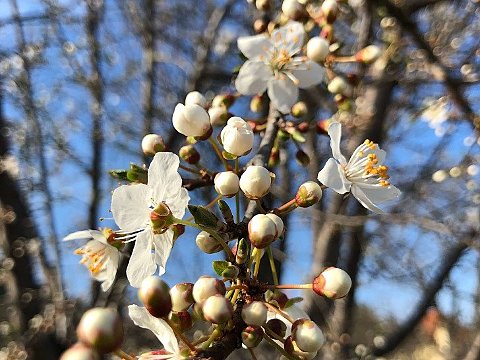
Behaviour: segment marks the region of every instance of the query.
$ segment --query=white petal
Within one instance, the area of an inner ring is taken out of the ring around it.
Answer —
[[[364,207],[372,211],[381,214],[385,212],[376,206],[376,205],[389,200],[399,197],[401,193],[399,189],[392,185],[386,187],[382,186],[362,186],[362,184],[354,183],[351,188],[351,192]]]
[[[247,60],[242,66],[237,77],[235,81],[235,87],[241,94],[246,95],[253,95],[257,94],[262,93],[266,90],[268,81],[273,75],[272,71],[269,68],[264,62],[260,61],[253,61]]]
[[[167,230],[165,233],[153,236],[153,243],[155,250],[155,261],[159,268],[159,275],[163,275],[165,272],[166,263],[170,254],[171,250],[173,246],[173,235],[174,235],[172,230]]]
[[[324,80],[325,76],[325,71],[323,67],[316,63],[310,60],[306,60],[300,67],[300,69],[296,70],[292,70],[291,72],[295,78],[296,78],[301,82],[297,85],[302,89],[311,87],[318,84]]]
[[[105,279],[102,284],[101,287],[104,292],[108,291],[113,284],[113,283],[115,279],[119,261],[120,254],[118,250],[112,247],[112,248],[107,250],[109,259],[107,263],[106,264],[106,274]]]
[[[63,239],[64,241],[79,240],[90,239],[94,238],[92,232],[100,233],[101,234],[99,231],[95,230],[84,230],[80,231],[74,232],[68,235]]]
[[[131,286],[138,288],[146,277],[150,276],[156,271],[157,267],[154,253],[152,252],[153,234],[150,229],[145,230],[138,235],[127,267],[126,274]]]
[[[172,199],[168,198],[167,197],[166,201],[171,210],[173,215],[177,218],[182,219],[185,213],[186,208],[190,199],[188,192],[183,186],[180,190],[179,194],[176,194],[174,202]]]
[[[266,54],[270,49],[272,45],[269,38],[264,34],[252,36],[247,36],[238,38],[237,43],[239,50],[249,59],[253,59]]]
[[[160,152],[155,155],[148,169],[148,186],[151,192],[150,195],[153,197],[154,205],[162,202],[166,202],[167,198],[179,196],[182,183],[181,175],[178,173],[179,161],[179,157],[175,154],[168,152]]]
[[[179,347],[178,342],[173,331],[164,320],[157,318],[153,317],[145,308],[134,305],[129,305],[128,308],[130,317],[136,325],[143,328],[148,329],[154,333],[155,335],[163,345],[166,351],[176,355],[179,351]]]
[[[347,164],[346,158],[342,155],[340,148],[342,130],[341,128],[341,124],[338,122],[332,122],[329,127],[328,129],[328,133],[330,137],[330,144],[332,152],[333,157],[341,164],[343,165]]]
[[[351,182],[347,180],[344,174],[342,167],[332,158],[330,158],[325,165],[323,169],[319,172],[318,177],[318,181],[340,194],[343,194],[349,191],[351,186]]]
[[[268,95],[276,109],[283,113],[290,113],[292,107],[298,98],[298,88],[293,82],[293,81],[285,76],[280,79],[272,79],[268,84]]]
[[[305,33],[303,25],[300,23],[295,21],[291,21],[282,27],[272,32],[271,40],[274,45],[277,49],[284,49],[288,51],[288,53],[292,55],[298,53],[303,45]]]
[[[111,210],[115,221],[120,228],[125,231],[131,231],[143,228],[149,223],[149,215],[151,211],[147,202],[148,192],[148,186],[144,184],[135,184],[133,185],[124,185],[115,189],[112,196]]]

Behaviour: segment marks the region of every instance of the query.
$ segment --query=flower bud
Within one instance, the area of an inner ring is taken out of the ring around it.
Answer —
[[[194,165],[198,163],[200,159],[200,155],[193,145],[186,145],[182,147],[181,147],[179,151],[179,157],[183,160],[190,164]]]
[[[374,62],[380,57],[382,53],[379,47],[374,45],[370,45],[358,51],[355,55],[356,60],[359,62],[366,64],[370,64]]]
[[[226,322],[232,318],[233,314],[233,307],[230,301],[223,296],[224,295],[216,294],[207,298],[204,302],[202,308],[203,314],[206,320],[213,323],[218,324],[222,324]]]
[[[328,85],[328,91],[332,93],[333,94],[342,94],[346,95],[350,94],[352,90],[350,85],[347,83],[345,79],[339,76],[337,76],[331,80]]]
[[[329,54],[329,44],[327,40],[321,37],[317,36],[313,37],[308,41],[307,46],[306,54],[308,58],[318,63],[323,63]]]
[[[262,112],[266,110],[266,105],[267,105],[265,97],[261,95],[256,95],[252,97],[250,104],[250,110],[253,112],[258,113]]]
[[[173,311],[169,314],[168,318],[176,327],[182,333],[191,329],[193,325],[192,317],[188,311],[183,311],[177,312]]]
[[[247,325],[263,326],[266,321],[267,317],[267,309],[263,302],[259,301],[254,301],[250,303],[243,306],[241,314],[242,318]]]
[[[279,236],[283,235],[284,228],[284,224],[282,219],[277,215],[272,213],[269,213],[264,216],[266,216],[275,223],[276,229],[276,238],[281,237]]]
[[[196,302],[202,304],[207,298],[216,294],[225,295],[226,290],[225,285],[222,281],[212,277],[208,276],[201,276],[194,285],[193,290],[193,297]]]
[[[180,133],[187,136],[203,137],[211,131],[211,126],[209,116],[205,109],[198,105],[194,104],[189,105],[177,104],[174,111],[172,118],[174,128]]]
[[[101,360],[100,355],[93,349],[81,343],[77,343],[68,349],[61,355],[60,360]]]
[[[267,21],[266,21],[263,19],[258,19],[254,22],[253,26],[255,33],[258,34],[265,32],[267,29]]]
[[[266,248],[267,246],[271,244],[276,237],[277,232],[277,228],[275,222],[267,216],[262,214],[257,214],[252,218],[248,224],[248,230],[249,238],[253,246],[260,249]]]
[[[187,94],[185,100],[185,105],[193,105],[193,104],[203,107],[201,108],[206,108],[207,106],[207,101],[203,95],[200,92],[196,91],[192,91]]]
[[[239,190],[239,180],[238,175],[231,171],[224,171],[226,172],[221,172],[216,175],[214,179],[214,185],[216,190],[218,194],[228,197],[234,196]]]
[[[334,22],[337,16],[338,10],[338,5],[336,0],[326,0],[322,3],[321,8],[322,12],[328,24],[329,23],[330,24]]]
[[[216,95],[212,101],[212,107],[219,107],[223,106],[228,109],[231,105],[232,106],[235,101],[235,96],[231,94],[225,93],[227,94],[222,94]]]
[[[150,156],[154,156],[157,152],[161,152],[165,150],[165,146],[163,138],[159,135],[155,134],[148,134],[143,137],[141,144],[142,150],[145,155]]]
[[[305,16],[305,9],[303,5],[301,4],[296,0],[284,0],[281,8],[283,13],[289,18],[293,20],[298,20]]]
[[[266,327],[267,328],[278,336],[283,338],[285,336],[287,327],[285,323],[279,319],[275,318],[271,319],[267,322]]]
[[[314,359],[317,354],[317,352],[307,352],[300,349],[297,343],[293,340],[292,336],[288,336],[284,343],[284,348],[286,352],[296,357],[301,359],[308,360]]]
[[[152,275],[143,280],[138,291],[138,297],[152,316],[159,318],[166,317],[172,309],[172,301],[169,293],[170,289],[168,285],[162,280],[158,276]]]
[[[301,166],[306,167],[308,166],[310,162],[310,158],[307,153],[300,149],[298,149],[295,155],[295,158],[296,160]]]
[[[271,6],[270,0],[256,0],[255,4],[257,9],[261,11],[269,11]]]
[[[295,196],[295,200],[297,205],[304,208],[311,206],[317,203],[322,197],[322,191],[321,187],[317,182],[311,181],[307,181],[300,186]]]
[[[254,135],[250,127],[242,118],[238,117],[231,117],[228,121],[226,126],[222,130],[220,136],[224,149],[229,153],[237,156],[241,156],[249,152],[253,148]]]
[[[330,126],[331,122],[331,120],[329,119],[325,119],[317,121],[316,125],[316,129],[318,134],[327,135],[328,133],[328,127]]]
[[[300,319],[295,321],[292,325],[292,338],[296,343],[299,348],[303,351],[308,352],[317,352],[325,342],[325,338],[322,332],[318,326],[312,321],[308,319]]]
[[[332,299],[337,299],[345,297],[348,293],[350,289],[352,284],[350,276],[343,270],[338,268],[333,267],[329,267],[323,271],[320,275],[315,278],[313,282],[313,290],[318,294],[326,297]]]
[[[119,348],[119,347],[123,341],[123,326],[117,311],[111,308],[92,308],[84,313],[77,327],[77,336],[80,342],[94,349],[102,354],[112,352]]]
[[[193,294],[193,283],[180,283],[172,287],[169,292],[172,304],[172,311],[181,312],[186,310],[194,303]]]
[[[218,106],[214,107],[212,106],[208,111],[209,116],[210,118],[210,122],[212,126],[224,126],[226,123],[229,117],[229,115],[228,111],[225,106]]]
[[[212,236],[207,232],[206,231],[202,231],[197,235],[196,239],[196,243],[199,248],[204,252],[208,254],[211,254],[216,253],[222,250],[223,248],[221,244]]]
[[[299,118],[300,118],[308,114],[308,108],[305,102],[301,101],[299,101],[292,106],[291,113],[294,117]]]
[[[242,264],[246,262],[248,258],[248,244],[247,242],[243,237],[238,243],[236,246],[234,254],[235,254],[235,260],[237,264]]]
[[[263,329],[259,326],[247,326],[242,332],[241,336],[242,338],[242,343],[248,348],[254,348],[259,345],[263,338],[264,332],[263,334]]]
[[[267,194],[270,190],[271,185],[274,178],[274,175],[265,168],[261,166],[252,165],[247,168],[240,178],[240,187],[244,193],[246,197],[252,200],[259,199]]]

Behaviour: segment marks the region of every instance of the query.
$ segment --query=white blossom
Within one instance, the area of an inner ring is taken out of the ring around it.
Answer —
[[[175,129],[180,133],[186,136],[204,136],[210,131],[211,127],[209,115],[204,108],[196,104],[192,104],[184,105],[180,103],[176,105],[172,118],[172,122]]]
[[[378,145],[369,140],[365,140],[365,142],[356,148],[348,162],[342,154],[340,150],[341,130],[341,124],[337,122],[333,122],[328,129],[328,133],[331,139],[330,144],[332,150],[333,158],[329,159],[322,170],[318,173],[318,180],[323,184],[340,194],[351,192],[363,206],[372,211],[379,213],[384,213],[381,209],[377,207],[377,204],[399,197],[400,193],[399,189],[389,183],[388,167],[382,164],[386,155],[385,151],[381,150]]]
[[[283,113],[289,113],[292,106],[297,100],[299,88],[309,88],[321,82],[324,78],[324,69],[319,65],[303,56],[297,56],[303,45],[305,35],[303,25],[298,22],[291,21],[284,26],[272,32],[271,37],[265,34],[238,38],[238,48],[248,59],[241,68],[234,84],[240,93],[246,95],[253,95],[262,93],[266,90],[274,106]]]
[[[238,156],[242,156],[251,150],[253,146],[254,139],[254,135],[252,130],[248,124],[242,118],[238,117],[231,117],[228,121],[226,126],[222,130],[220,135],[223,146],[228,153]]]
[[[75,254],[82,255],[82,259],[80,262],[86,266],[90,272],[92,277],[98,281],[102,282],[101,286],[103,291],[109,290],[112,285],[115,278],[118,267],[120,254],[118,248],[110,244],[106,235],[113,235],[114,233],[109,229],[105,229],[104,231],[92,230],[84,230],[75,232],[68,235],[64,238],[65,241],[90,239],[85,245],[75,250]]]
[[[114,219],[121,229],[135,235],[136,239],[135,244],[127,269],[127,277],[133,287],[139,287],[143,279],[152,274],[159,268],[159,276],[165,272],[165,266],[173,244],[173,232],[170,228],[160,233],[153,230],[151,217],[155,208],[160,205],[165,204],[175,218],[182,218],[189,200],[188,191],[182,187],[182,179],[178,172],[179,162],[178,156],[172,153],[158,153],[154,156],[148,171],[148,184],[122,185],[113,192],[111,209]]]

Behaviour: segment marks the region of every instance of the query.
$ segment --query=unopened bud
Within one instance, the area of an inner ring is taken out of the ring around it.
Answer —
[[[254,348],[259,345],[263,338],[264,332],[263,334],[263,329],[259,326],[247,326],[242,332],[241,336],[242,338],[242,343],[248,348]]]
[[[229,115],[228,111],[225,106],[218,106],[214,107],[212,106],[208,111],[208,113],[210,117],[210,121],[212,126],[224,126],[227,122]]]
[[[198,303],[202,303],[209,297],[216,294],[224,295],[226,291],[225,285],[222,281],[212,277],[208,276],[201,276],[194,285],[193,290],[193,296],[194,300]]]
[[[285,336],[287,327],[285,323],[279,319],[275,318],[270,320],[269,320],[266,325],[266,329],[267,328],[278,336],[283,338]]]
[[[304,6],[296,0],[284,0],[281,8],[283,13],[289,18],[293,20],[299,20],[305,16],[306,11]]]
[[[330,267],[325,270],[318,276],[314,279],[313,284],[313,290],[318,294],[326,297],[332,299],[337,299],[345,297],[348,293],[350,289],[352,284],[350,276],[343,270],[335,267]]]
[[[230,301],[223,296],[224,295],[216,294],[207,298],[204,302],[202,308],[203,314],[206,320],[213,323],[218,324],[222,324],[226,322],[232,318],[233,314],[233,307]]]
[[[186,136],[203,137],[211,133],[212,129],[209,116],[206,110],[202,107],[196,104],[185,105],[181,104],[177,104],[172,117],[173,125],[177,131]]]
[[[180,332],[184,332],[189,330],[192,328],[193,324],[192,318],[189,312],[187,311],[176,312],[172,311],[168,316],[169,320],[173,323]]]
[[[223,248],[221,244],[212,236],[207,232],[206,231],[202,231],[197,235],[196,239],[196,243],[199,248],[204,252],[208,254],[211,254],[216,253],[222,250]]]
[[[261,11],[269,11],[271,6],[270,0],[256,0],[255,4],[257,9]]]
[[[61,355],[60,360],[100,360],[101,358],[98,352],[91,348],[81,343],[77,343],[68,349]]]
[[[235,256],[235,260],[237,264],[242,264],[246,262],[248,258],[248,244],[247,242],[243,237],[238,243],[236,246]]]
[[[323,63],[330,52],[329,49],[329,44],[326,39],[322,37],[317,36],[313,37],[308,41],[306,53],[308,58],[314,61],[319,63]]]
[[[102,354],[112,352],[119,348],[119,347],[123,341],[123,335],[124,335],[122,323],[116,310],[111,308],[94,308],[85,312],[82,317],[77,328],[77,336],[80,342],[94,349]]]
[[[269,245],[276,239],[277,229],[274,221],[267,216],[262,214],[257,214],[252,218],[248,224],[248,232],[250,241],[254,247],[261,249],[265,248]]]
[[[344,95],[340,94],[336,94],[334,97],[334,99],[337,105],[337,108],[342,111],[350,111],[352,108],[352,102],[349,98]]]
[[[327,135],[328,133],[328,127],[330,126],[331,122],[331,120],[329,119],[323,119],[325,120],[321,120],[317,121],[316,125],[316,129],[318,134]]]
[[[295,198],[296,203],[299,207],[303,207],[303,208],[311,206],[317,203],[321,200],[322,195],[322,191],[321,187],[317,182],[311,181],[307,181],[300,186],[296,193]]]
[[[220,136],[222,144],[225,150],[229,153],[237,156],[241,156],[246,154],[251,150],[253,146],[254,136],[253,132],[251,128],[242,118],[238,117],[231,117],[228,121],[226,126],[222,130]]]
[[[317,352],[325,342],[325,338],[322,332],[318,326],[312,321],[308,319],[300,319],[295,321],[292,325],[292,338],[296,343],[299,348],[303,351],[308,352]]]
[[[275,237],[277,238],[283,235],[284,228],[284,224],[282,219],[277,215],[272,213],[270,213],[266,214],[266,216],[275,223],[276,231],[276,235]]]
[[[349,93],[350,95],[352,90],[350,84],[348,84],[344,78],[339,76],[337,76],[331,80],[328,85],[328,90],[333,94],[342,94],[348,96]]]
[[[284,343],[284,348],[287,353],[301,359],[306,360],[310,360],[316,357],[317,352],[307,352],[300,349],[297,344],[293,339],[292,336],[288,336]]]
[[[265,111],[266,109],[266,100],[264,96],[260,95],[256,95],[252,97],[250,104],[250,110],[253,112],[259,113]]]
[[[292,106],[291,113],[294,117],[299,118],[303,117],[308,114],[308,108],[305,102],[301,101],[299,101]]]
[[[204,108],[208,107],[207,106],[207,101],[203,95],[200,92],[196,91],[192,91],[187,94],[185,100],[185,105],[191,105],[193,104],[198,105]]]
[[[258,19],[254,22],[253,26],[255,33],[259,34],[265,32],[267,29],[268,22],[263,19]]]
[[[247,198],[254,200],[259,199],[266,195],[269,191],[274,178],[274,175],[265,168],[261,166],[251,165],[253,166],[249,166],[241,176],[240,181],[240,187],[244,193]]]
[[[374,62],[380,57],[382,53],[379,47],[374,45],[370,45],[358,51],[355,55],[356,60],[365,64],[370,64]]]
[[[181,312],[186,310],[194,303],[193,294],[193,283],[180,283],[172,287],[169,292],[172,304],[172,310],[177,312]]]
[[[159,135],[155,134],[148,134],[143,137],[141,144],[142,150],[145,155],[152,156],[156,154],[157,152],[161,152],[165,150],[165,146],[163,138]]]
[[[190,164],[194,165],[198,163],[200,159],[200,155],[193,145],[186,145],[182,147],[181,147],[179,151],[179,157],[183,160]]]
[[[336,19],[338,11],[338,5],[336,0],[326,0],[321,4],[321,9],[326,21],[330,24],[334,22]]]
[[[321,31],[320,33],[320,37],[327,39],[328,41],[332,41],[334,33],[334,29],[332,25],[328,24],[327,24],[323,26]]]
[[[172,309],[172,301],[169,293],[170,289],[168,285],[162,280],[158,276],[152,275],[143,280],[138,291],[138,296],[141,301],[150,314],[155,317],[160,318],[166,317]]]
[[[306,167],[310,164],[310,158],[307,153],[300,149],[298,149],[295,155],[296,160],[301,166]]]
[[[243,306],[241,314],[242,318],[247,325],[251,325],[262,326],[265,324],[267,317],[267,309],[263,302],[259,301],[254,301],[250,303]]]
[[[239,178],[234,172],[230,171],[224,171],[226,172],[221,172],[216,175],[214,179],[214,186],[217,193],[226,197],[231,197],[238,193],[239,189]]]
[[[235,100],[235,96],[231,94],[225,93],[227,94],[222,94],[216,95],[212,101],[212,107],[218,107],[223,106],[228,109],[228,108],[234,104]]]

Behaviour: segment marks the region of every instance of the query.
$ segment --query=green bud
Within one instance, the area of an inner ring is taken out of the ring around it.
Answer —
[[[308,108],[305,102],[301,101],[299,101],[292,106],[291,113],[294,117],[299,118],[303,117],[308,114]]]
[[[320,186],[317,182],[311,181],[307,181],[300,186],[295,196],[296,204],[300,207],[308,207],[313,205],[317,203],[321,199],[322,195],[322,190]]]
[[[198,163],[200,159],[200,155],[193,145],[186,145],[182,147],[181,147],[179,151],[179,154],[180,158],[190,164],[194,165]]]
[[[254,348],[259,345],[263,338],[264,333],[262,328],[259,326],[247,326],[242,332],[241,336],[242,338],[242,342],[246,347],[250,348]]]

